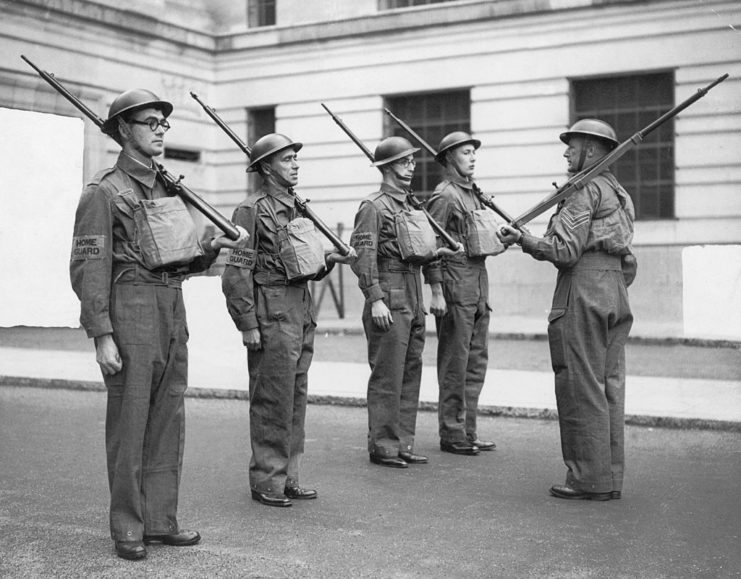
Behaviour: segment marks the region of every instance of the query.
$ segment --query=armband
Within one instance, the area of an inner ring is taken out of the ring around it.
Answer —
[[[105,256],[105,244],[106,236],[102,235],[86,235],[82,236],[75,236],[73,240],[71,256],[71,261],[86,260],[92,260],[103,259]]]
[[[252,270],[254,267],[256,259],[256,250],[252,249],[242,249],[232,248],[229,252],[225,264],[244,269]]]

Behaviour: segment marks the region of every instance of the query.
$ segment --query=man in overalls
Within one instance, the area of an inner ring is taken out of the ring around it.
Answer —
[[[367,399],[369,420],[368,450],[371,463],[394,468],[407,468],[409,464],[427,463],[428,457],[413,453],[425,337],[425,314],[419,265],[402,258],[394,216],[411,210],[408,194],[415,165],[413,154],[419,150],[402,137],[390,137],[380,142],[375,151],[373,164],[382,172],[383,180],[380,189],[363,200],[356,216],[351,242],[359,257],[352,267],[365,298],[362,319],[368,346],[368,357],[371,373],[368,385]],[[429,249],[431,258],[454,254],[449,248],[435,248],[434,234]]]
[[[300,461],[304,453],[305,425],[309,368],[312,360],[316,321],[308,280],[321,280],[337,263],[354,259],[354,252],[344,258],[338,253],[325,254],[320,244],[317,250],[321,258],[314,272],[292,280],[284,251],[286,227],[299,217],[293,188],[299,183],[297,153],[303,146],[282,134],[271,133],[260,138],[252,149],[248,171],[257,171],[262,178],[262,186],[235,209],[233,221],[246,229],[250,236],[248,248],[232,251],[226,262],[222,283],[228,310],[248,350],[250,401],[250,429],[252,453],[249,470],[252,499],[269,506],[290,507],[293,500],[308,500],[317,498],[317,490],[302,487],[299,483]]]
[[[106,445],[110,496],[110,529],[118,557],[134,560],[146,557],[145,543],[156,542],[177,546],[195,545],[201,538],[197,532],[180,529],[177,519],[178,494],[184,447],[184,393],[187,387],[187,328],[181,285],[187,274],[203,271],[214,261],[221,247],[238,247],[247,242],[245,231],[235,243],[222,235],[215,237],[199,231],[181,199],[168,191],[152,159],[162,153],[172,105],[147,90],[135,89],[121,94],[112,104],[102,129],[123,147],[115,166],[98,173],[82,193],[76,215],[70,270],[72,286],[81,301],[81,324],[95,341],[96,355],[107,388]],[[147,240],[142,235],[142,205],[146,203],[153,209],[167,207],[166,234]],[[170,257],[159,263],[152,251],[152,240]]]
[[[631,250],[635,212],[631,199],[609,170],[605,170],[561,202],[551,219],[545,236],[540,238],[507,226],[503,226],[500,237],[505,244],[516,243],[536,259],[551,261],[559,269],[549,322],[548,334],[555,384],[563,458],[567,469],[565,484],[552,485],[549,493],[558,498],[602,501],[621,498],[624,464],[625,347],[633,319],[626,290],[635,277],[636,261]],[[595,119],[582,119],[559,137],[568,146],[565,152],[569,173],[577,173],[598,161],[618,145],[614,130],[605,122]]]
[[[464,131],[456,131],[443,137],[438,148],[436,160],[444,166],[444,176],[428,201],[427,208],[432,217],[445,228],[448,233],[466,247],[465,253],[431,263],[424,270],[426,282],[430,284],[432,296],[430,310],[435,317],[438,337],[437,366],[439,393],[438,415],[440,446],[442,451],[456,454],[474,455],[497,448],[494,442],[480,439],[477,430],[477,408],[488,365],[488,336],[490,316],[488,276],[485,261],[487,255],[474,255],[468,238],[475,234],[471,229],[474,223],[469,217],[475,212],[486,211],[474,191],[475,183],[473,179],[477,150],[482,143]],[[498,243],[492,255],[505,249]]]

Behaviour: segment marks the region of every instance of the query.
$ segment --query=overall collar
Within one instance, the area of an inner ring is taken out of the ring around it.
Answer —
[[[405,202],[408,193],[407,192],[393,187],[383,182],[382,181],[380,189],[381,192],[388,195],[397,201],[401,203]]]
[[[445,172],[445,178],[452,183],[465,189],[471,190],[473,186],[473,180],[462,176],[456,171],[448,166]]]
[[[272,179],[265,179],[263,185],[264,191],[270,196],[274,198],[281,203],[288,207],[294,207],[295,195],[293,188],[281,186]]]
[[[117,166],[123,171],[148,189],[152,189],[155,183],[157,172],[154,167],[154,163],[152,160],[152,165],[148,166],[122,151],[118,157]]]

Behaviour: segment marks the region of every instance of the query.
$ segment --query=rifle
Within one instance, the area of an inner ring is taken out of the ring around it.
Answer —
[[[492,196],[487,195],[474,183],[472,183],[472,189],[483,205],[491,209],[508,222],[514,221],[512,217],[495,203]],[[406,123],[386,108],[384,110],[395,122],[415,139],[435,158],[437,158],[437,152],[417,133]]]
[[[440,224],[435,221],[435,220],[424,207],[422,203],[409,190],[406,195],[410,203],[414,208],[422,211],[435,231],[445,242],[451,249],[458,250],[461,244],[450,236]],[[373,153],[367,147],[345,124],[342,120],[338,117],[322,102],[321,105],[346,134],[361,150],[373,164],[375,160]]]
[[[237,240],[240,235],[239,229],[198,195],[181,183],[185,176],[180,175],[177,179],[167,172],[161,164],[155,163],[156,168],[165,183],[168,190],[178,195],[195,208],[225,233],[230,240]],[[98,116],[75,96],[66,89],[53,75],[40,69],[26,57],[21,55],[22,59],[27,63],[49,84],[59,93],[93,122],[96,126],[102,130],[104,120]]]
[[[309,200],[304,200],[294,192],[294,196],[295,202],[301,214],[313,222],[316,227],[337,249],[341,255],[346,256],[350,253],[351,249],[318,217],[308,205]],[[203,102],[192,90],[190,94],[192,98],[198,102],[211,119],[226,133],[249,158],[251,155],[251,150],[246,144],[219,116],[214,109]]]
[[[705,87],[698,89],[696,93],[658,118],[646,127],[636,133],[593,165],[583,170],[569,179],[565,184],[557,188],[555,192],[509,223],[513,227],[518,228],[543,213],[569,196],[576,190],[583,187],[606,168],[635,147],[651,132],[704,96],[714,87],[725,80],[729,75],[725,74],[720,77]]]

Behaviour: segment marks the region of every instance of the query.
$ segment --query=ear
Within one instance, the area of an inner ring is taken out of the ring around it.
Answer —
[[[126,141],[130,141],[132,138],[132,134],[130,126],[120,117],[118,117],[117,122],[118,135],[122,142]]]
[[[266,176],[271,174],[271,170],[270,163],[266,160],[261,160],[258,164],[257,169],[259,174],[263,176]]]
[[[598,154],[598,150],[597,143],[592,140],[588,140],[583,144],[586,148],[587,157],[593,157]]]

